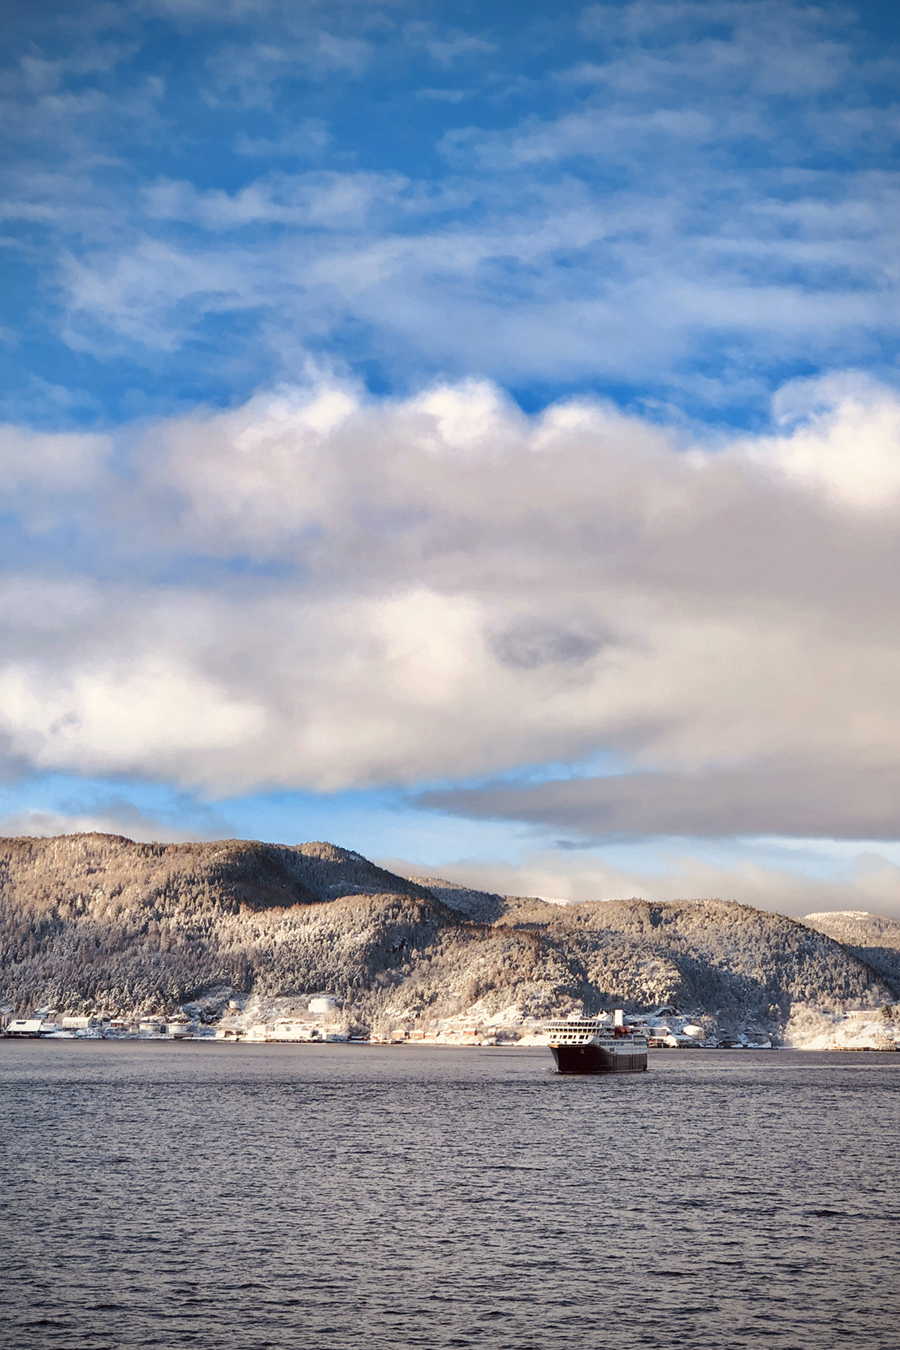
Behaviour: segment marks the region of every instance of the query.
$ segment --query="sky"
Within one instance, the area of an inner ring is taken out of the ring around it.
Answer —
[[[894,6],[755,0],[645,0],[551,5],[501,0],[105,0],[77,5],[8,0],[3,8],[0,389],[3,561],[0,577],[0,828],[9,835],[104,829],[139,839],[328,839],[407,872],[558,899],[720,897],[792,914],[845,907],[900,915],[900,17]]]

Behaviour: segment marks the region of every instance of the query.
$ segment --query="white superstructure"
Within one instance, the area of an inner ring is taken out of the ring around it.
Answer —
[[[566,1019],[548,1023],[549,1044],[561,1073],[575,1073],[636,1072],[646,1069],[648,1044],[646,1036],[625,1025],[622,1009],[590,1018],[572,1014]]]

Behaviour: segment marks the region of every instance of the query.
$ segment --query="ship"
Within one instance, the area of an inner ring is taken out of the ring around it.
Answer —
[[[550,1048],[560,1074],[581,1074],[630,1073],[646,1071],[648,1061],[648,1044],[646,1036],[625,1025],[623,1010],[616,1010],[612,1013],[600,1014],[590,1019],[573,1013],[567,1019],[548,1023]]]

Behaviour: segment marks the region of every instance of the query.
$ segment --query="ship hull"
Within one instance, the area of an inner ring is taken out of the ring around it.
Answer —
[[[616,1053],[596,1045],[565,1045],[550,1047],[560,1074],[590,1074],[633,1073],[647,1071],[647,1051]]]

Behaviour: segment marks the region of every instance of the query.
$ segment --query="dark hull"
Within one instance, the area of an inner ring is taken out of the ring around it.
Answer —
[[[550,1046],[557,1065],[558,1071],[562,1074],[596,1074],[641,1072],[647,1070],[647,1055],[646,1051],[632,1053],[614,1054],[600,1046],[592,1045],[582,1046],[572,1045]]]

